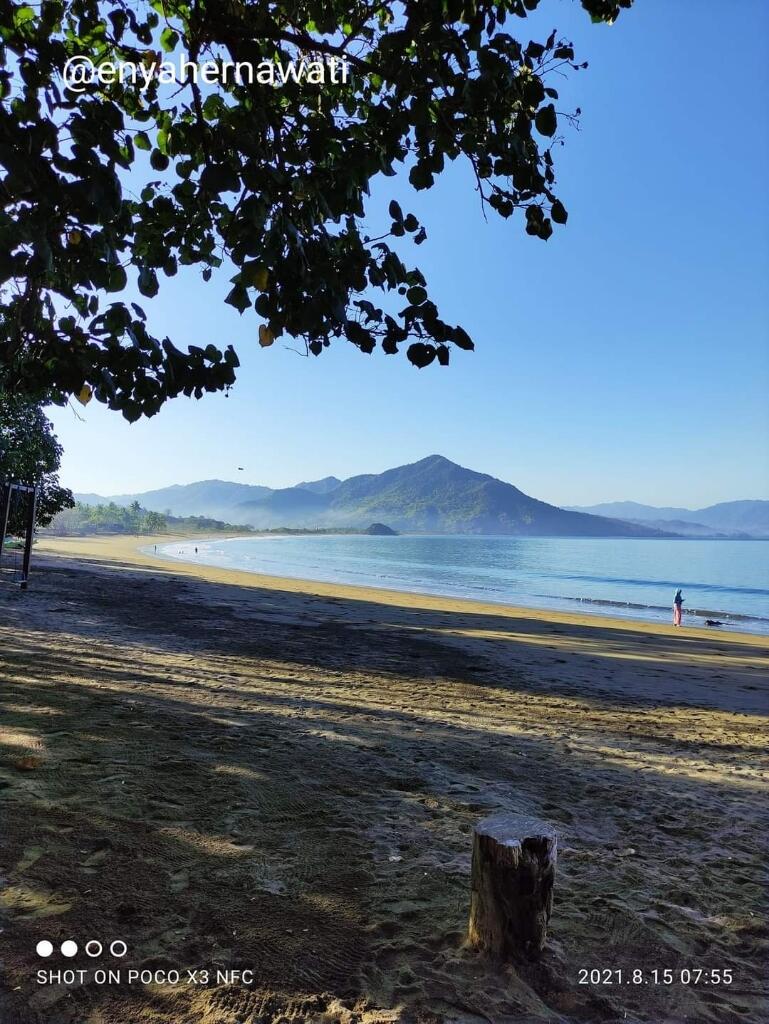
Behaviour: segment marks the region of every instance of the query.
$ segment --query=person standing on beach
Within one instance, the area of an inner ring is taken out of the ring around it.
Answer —
[[[682,605],[684,601],[680,587],[676,591],[673,602],[673,626],[682,626]]]

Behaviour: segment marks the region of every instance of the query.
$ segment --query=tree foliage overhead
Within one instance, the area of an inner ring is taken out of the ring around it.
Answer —
[[[14,397],[0,390],[0,484],[12,482],[38,487],[36,522],[38,526],[46,526],[60,510],[72,507],[74,503],[71,492],[59,485],[58,474],[62,449],[41,406],[18,397]],[[23,522],[12,519],[8,526],[12,533],[23,530]]]
[[[568,216],[556,194],[552,150],[565,115],[558,107],[558,73],[578,68],[573,47],[555,32],[540,42],[517,37],[540,0],[125,0],[42,0],[34,5],[0,0],[0,371],[7,386],[34,395],[95,397],[131,419],[155,413],[167,398],[229,387],[239,362],[227,340],[157,338],[142,307],[119,297],[134,284],[149,299],[184,265],[196,267],[206,281],[221,264],[236,269],[226,301],[242,313],[255,311],[254,336],[265,346],[282,336],[301,339],[315,356],[336,339],[345,339],[364,352],[405,350],[414,365],[447,364],[451,347],[473,348],[465,329],[442,321],[422,273],[397,250],[403,241],[424,242],[426,229],[393,199],[387,224],[368,225],[365,205],[373,178],[404,172],[415,190],[429,189],[450,160],[468,160],[484,206],[505,218],[517,213],[527,233],[545,240]],[[307,78],[276,88],[253,82],[162,84],[160,64],[184,51],[191,60],[250,62],[346,58],[348,81],[320,85]],[[68,59],[82,54],[95,62],[128,60],[153,70],[147,89],[141,78],[95,84],[80,94],[65,88],[60,77]],[[594,21],[612,21],[633,0],[580,0]]]

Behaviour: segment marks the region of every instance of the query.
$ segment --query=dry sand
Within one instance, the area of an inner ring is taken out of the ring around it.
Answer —
[[[732,1023],[769,1021],[764,992],[769,946],[765,897],[767,652],[765,639],[348,587],[290,581],[160,561],[136,552],[147,538],[93,538],[41,542],[30,591],[0,591],[0,795],[3,799],[0,916],[4,980],[0,995],[0,1024],[348,1024],[405,1021]],[[471,829],[480,816],[503,810],[533,814],[553,822],[559,834],[559,863],[550,939],[541,963],[496,969],[462,946],[468,911]],[[253,969],[254,985],[184,985],[37,985],[35,970],[101,966],[149,969]],[[37,941],[125,939],[125,959],[37,958]],[[583,968],[674,970],[673,984],[579,985]],[[732,985],[680,984],[681,969],[732,969]]]

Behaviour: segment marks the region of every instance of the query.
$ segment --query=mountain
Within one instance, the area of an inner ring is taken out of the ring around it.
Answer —
[[[698,521],[712,527],[724,530],[733,530],[758,535],[769,536],[769,500],[742,500],[721,503],[698,510],[692,513],[692,517]]]
[[[769,536],[769,502],[750,501],[726,503],[698,511],[670,508],[656,508],[629,502],[612,503],[587,509],[562,509],[533,498],[511,484],[458,465],[439,455],[433,455],[412,464],[397,467],[378,474],[364,474],[341,481],[334,476],[281,489],[216,480],[173,486],[140,494],[126,494],[103,499],[96,495],[75,495],[83,503],[96,504],[112,501],[123,506],[138,500],[144,508],[180,516],[203,516],[258,528],[362,528],[371,523],[380,523],[400,532],[499,534],[542,536],[615,536],[656,537],[679,535],[707,537],[741,532]]]
[[[653,535],[654,531],[592,516],[562,510],[528,496],[512,485],[460,466],[439,455],[433,455],[414,464],[398,467],[376,475],[362,475],[345,480],[329,495],[328,516],[336,523],[379,521],[401,531],[449,533],[612,536]]]
[[[148,511],[169,512],[176,517],[202,515],[226,520],[226,516],[222,514],[241,502],[256,499],[272,493],[269,487],[216,480],[208,480],[185,485],[173,485],[165,488],[134,494],[127,494],[104,497],[92,494],[74,494],[75,499],[84,504],[102,504],[111,502],[126,507],[137,500]]]
[[[732,534],[740,536],[769,537],[769,500],[742,500],[721,503],[695,510],[676,508],[647,506],[633,502],[614,502],[585,507],[575,506],[570,509],[588,514],[639,522],[659,529],[699,536]]]
[[[92,493],[75,493],[74,498],[82,504],[94,505],[112,503],[122,506],[128,506],[138,500],[142,507],[150,511],[169,512],[174,516],[203,515],[215,516],[240,504],[247,504],[272,495],[302,490],[320,494],[330,493],[341,482],[337,477],[330,476],[317,481],[304,482],[282,492],[266,486],[250,485],[218,480],[201,481],[186,485],[172,485],[161,489],[138,493],[104,496]],[[282,507],[278,498],[276,508]]]
[[[111,499],[104,497],[94,493],[87,493],[74,493],[75,500],[81,504],[93,506],[108,503]],[[131,502],[126,503],[130,504]]]
[[[609,536],[660,536],[659,531],[610,519],[563,510],[530,497],[512,485],[459,466],[436,454],[411,465],[398,467],[379,474],[360,475],[344,481],[330,478],[280,490],[215,480],[174,486],[138,495],[122,495],[100,500],[128,504],[137,499],[145,508],[161,511],[169,509],[175,515],[204,515],[258,528],[291,527],[315,527],[360,528],[367,523],[378,522],[398,531],[485,534]]]
[[[298,488],[320,494],[328,494],[342,483],[340,479],[333,476],[329,476],[316,481],[302,482],[294,486]]]
[[[665,519],[673,520],[682,518],[690,514],[690,510],[683,508],[650,506],[630,501],[619,501],[587,506],[565,506],[568,510],[575,511],[612,518],[619,518],[634,521],[641,521]]]
[[[693,539],[751,539],[752,535],[740,532],[721,531],[703,524],[677,519],[668,520],[664,519],[656,519],[652,520],[624,520],[628,522],[634,522],[638,525],[654,528],[672,534]]]
[[[301,487],[273,490],[263,497],[238,503],[231,511],[232,521],[262,528],[269,528],[277,526],[326,526],[325,517],[329,499],[327,495],[314,493]]]

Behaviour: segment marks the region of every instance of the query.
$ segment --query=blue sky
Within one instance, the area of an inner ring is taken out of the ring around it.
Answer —
[[[262,351],[257,344],[258,319],[222,305],[227,276],[205,288],[194,271],[165,282],[156,301],[142,300],[157,332],[167,332],[178,343],[235,343],[243,366],[232,394],[171,402],[156,418],[131,425],[102,407],[56,409],[51,414],[65,450],[62,481],[78,491],[130,492],[214,477],[283,487],[304,479],[379,471],[435,453],[504,479],[537,497],[563,505],[619,499],[694,507],[737,498],[769,498],[769,125],[768,4],[763,0],[642,0],[612,27],[592,25],[577,3],[545,0],[535,21],[514,23],[518,37],[544,38],[555,24],[590,68],[558,84],[562,109],[583,108],[580,131],[566,130],[566,145],[555,154],[559,193],[571,216],[547,243],[524,235],[521,218],[484,220],[466,167],[454,166],[430,193],[414,194],[404,179],[380,179],[366,221],[380,231],[393,195],[425,222],[429,241],[404,253],[424,271],[444,319],[462,324],[476,340],[475,353],[453,352],[451,367],[416,370],[403,357],[365,356],[344,342],[316,359],[298,355],[283,344]]]

